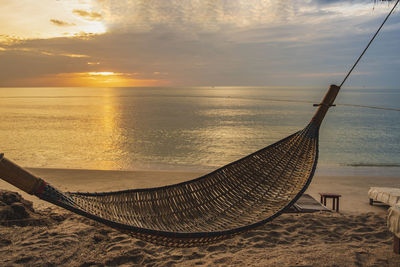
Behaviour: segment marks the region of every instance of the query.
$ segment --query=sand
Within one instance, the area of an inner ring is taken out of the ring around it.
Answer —
[[[307,193],[319,199],[318,192],[330,192],[342,194],[340,213],[284,214],[273,221],[258,229],[212,245],[196,248],[171,248],[155,245],[136,239],[112,229],[58,208],[25,194],[21,194],[24,198],[33,202],[32,207],[21,199],[16,199],[12,209],[19,211],[23,206],[33,222],[20,225],[11,222],[0,226],[0,266],[12,266],[16,265],[31,266],[190,266],[198,265],[211,266],[392,266],[400,266],[400,256],[392,253],[392,236],[386,226],[387,207],[382,205],[369,206],[367,192],[370,186],[400,186],[400,177],[336,176],[316,176]],[[32,172],[62,190],[75,191],[105,191],[164,185],[178,182],[197,177],[199,173],[143,171],[104,171],[45,169],[31,169]],[[20,192],[11,186],[1,181],[0,188]]]

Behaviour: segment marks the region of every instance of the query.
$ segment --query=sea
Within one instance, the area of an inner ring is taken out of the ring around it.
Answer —
[[[312,105],[321,101],[328,88],[238,87],[190,87],[98,88],[0,88],[0,153],[22,166],[40,168],[68,168],[73,169],[191,171],[205,172],[217,168],[271,144],[305,127],[317,109]],[[330,109],[321,127],[320,133],[318,174],[400,176],[400,89],[370,88],[342,89],[336,101],[336,106]]]

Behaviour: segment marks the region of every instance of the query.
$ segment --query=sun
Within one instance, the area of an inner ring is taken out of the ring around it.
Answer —
[[[163,81],[155,79],[140,79],[134,78],[131,74],[127,73],[123,73],[110,71],[99,71],[97,72],[91,72],[73,73],[59,74],[58,77],[61,82],[75,86],[100,87],[125,87],[148,86],[153,86],[166,85],[167,81]]]
[[[105,71],[107,72],[90,72],[87,74],[94,76],[113,76],[118,74],[113,72],[109,72]]]
[[[109,71],[99,71],[97,72],[86,72],[64,73],[53,74],[45,75],[20,81],[20,83],[28,85],[32,87],[41,87],[51,85],[51,86],[68,87],[141,87],[164,86],[170,85],[171,81],[167,79],[162,79],[158,78],[154,79],[145,78],[141,78],[136,75],[138,73],[124,73]]]

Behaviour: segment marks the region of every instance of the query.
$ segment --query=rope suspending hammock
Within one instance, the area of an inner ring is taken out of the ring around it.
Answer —
[[[34,176],[0,154],[0,177],[24,191],[56,205],[147,241],[165,245],[182,247],[202,245],[221,240],[265,224],[280,215],[286,209],[294,204],[307,188],[311,181],[317,164],[319,128],[328,110],[332,106],[340,88],[346,80],[399,2],[398,0],[364,51],[349,72],[340,86],[331,85],[309,124],[303,129],[269,146],[196,179],[181,183],[162,187],[111,192],[95,193],[61,192],[41,179]]]

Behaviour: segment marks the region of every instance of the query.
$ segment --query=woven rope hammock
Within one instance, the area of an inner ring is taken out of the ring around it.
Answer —
[[[0,177],[24,191],[66,209],[122,231],[144,240],[169,246],[198,246],[221,240],[257,227],[270,221],[281,214],[284,210],[292,206],[307,188],[311,181],[316,167],[318,155],[318,136],[320,125],[328,110],[332,105],[340,89],[400,0],[398,0],[393,8],[347,75],[340,86],[331,85],[312,120],[304,129],[278,142],[203,176],[193,180],[173,185],[155,188],[98,193],[61,192],[4,157],[0,153]]]

